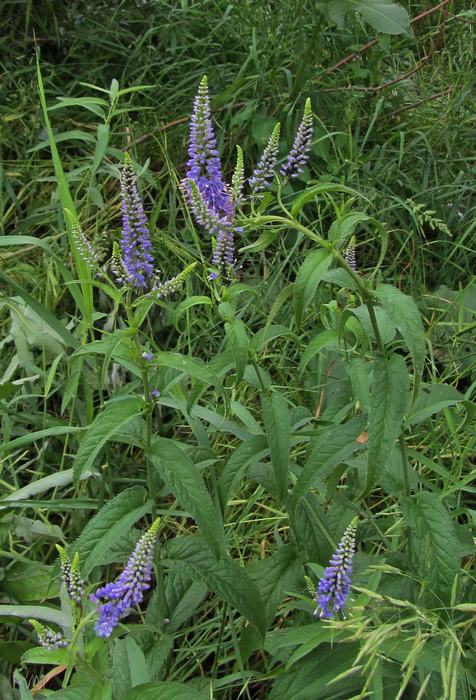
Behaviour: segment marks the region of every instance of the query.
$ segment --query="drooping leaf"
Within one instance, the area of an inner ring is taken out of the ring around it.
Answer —
[[[296,321],[298,328],[301,324],[303,313],[310,303],[323,276],[327,271],[332,261],[332,254],[328,251],[324,249],[317,249],[308,253],[297,274],[294,286],[294,308]]]
[[[393,448],[395,441],[400,433],[403,419],[408,406],[408,390],[409,384],[408,371],[403,357],[393,352],[388,358],[377,358],[374,364],[374,369],[370,403],[368,437],[368,460],[365,493],[369,493],[373,486],[379,468],[383,468]]]
[[[368,414],[369,410],[370,394],[369,364],[361,357],[353,357],[349,363],[348,370],[353,389],[360,403],[363,412]]]
[[[124,490],[103,506],[97,514],[86,525],[80,536],[73,545],[72,550],[79,553],[82,574],[87,576],[95,566],[102,565],[104,557],[112,545],[119,539],[144,515],[150,511],[150,502],[145,502],[146,492],[144,488],[139,486],[134,486]]]
[[[291,427],[288,406],[286,401],[282,395],[274,391],[271,395],[263,394],[261,401],[265,431],[271,455],[276,490],[279,502],[283,502],[287,489],[289,469]]]
[[[184,508],[189,512],[196,522],[205,540],[218,559],[224,552],[225,547],[223,527],[220,514],[215,506],[202,477],[197,468],[185,452],[172,440],[164,438],[154,439],[151,455],[152,462],[165,483]]]
[[[128,397],[121,400],[111,402],[107,404],[102,412],[98,414],[93,422],[88,428],[76,454],[73,464],[74,475],[75,481],[79,480],[84,471],[90,469],[96,457],[104,445],[127,423],[142,412],[146,405],[143,399],[139,397]]]

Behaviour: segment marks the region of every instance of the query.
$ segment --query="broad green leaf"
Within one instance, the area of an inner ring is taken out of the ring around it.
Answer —
[[[22,663],[38,664],[43,665],[68,665],[71,659],[72,653],[69,649],[64,648],[54,649],[48,649],[41,647],[36,647],[26,651],[22,657]]]
[[[115,700],[127,700],[130,696],[131,689],[135,687],[150,681],[150,677],[144,654],[134,639],[128,637],[124,639],[115,639],[112,663],[112,683]]]
[[[71,617],[69,613],[58,609],[45,606],[27,605],[6,605],[0,604],[0,616],[12,617],[19,618],[23,620],[28,619],[35,619],[43,622],[52,623],[62,627],[71,627]]]
[[[210,700],[210,694],[201,692],[187,685],[179,683],[162,681],[157,681],[138,686],[131,690],[127,697],[127,700]]]
[[[394,35],[403,34],[411,37],[410,20],[408,12],[401,4],[387,0],[348,0],[349,8],[359,12],[362,16],[373,28],[382,33]]]
[[[227,338],[227,342],[233,356],[236,368],[236,383],[239,383],[243,378],[248,358],[249,340],[245,324],[239,319],[234,318],[232,321],[225,323],[225,327]]]
[[[455,524],[437,494],[422,490],[413,500],[407,500],[405,504],[405,513],[407,522],[414,534],[420,564],[426,576],[430,592],[447,603],[449,603],[454,580],[460,569],[460,555],[461,547],[455,531]]]
[[[104,355],[103,375],[107,372],[108,366],[112,359],[124,367],[133,374],[140,377],[141,373],[136,361],[136,357],[130,339],[130,335],[121,329],[102,339],[84,345],[73,354],[73,357],[78,357],[84,355]]]
[[[224,553],[225,547],[223,526],[221,516],[210,495],[201,474],[186,453],[171,440],[164,438],[154,439],[151,455],[152,462],[167,486],[185,509],[189,512],[196,522],[205,540],[217,559]]]
[[[418,424],[422,422],[432,415],[451,405],[465,401],[465,397],[452,386],[443,383],[441,384],[424,384],[420,385],[416,400],[409,414],[408,419],[409,424]]]
[[[357,441],[366,424],[366,418],[358,415],[346,423],[331,427],[319,433],[310,443],[306,457],[306,461],[293,490],[292,499],[295,508],[300,500],[305,496],[316,478],[322,483],[334,468],[341,462],[345,460],[362,447]]]
[[[336,351],[339,347],[339,334],[337,330],[331,329],[323,330],[314,338],[313,338],[304,352],[299,365],[299,372],[302,373],[314,356],[320,352],[323,348],[330,348]]]
[[[259,587],[244,568],[234,560],[225,555],[218,563],[213,559],[208,548],[200,538],[193,536],[177,538],[169,545],[170,559],[164,560],[165,564],[171,566],[173,570],[180,571],[195,580],[206,584],[209,589],[240,612],[243,616],[253,624],[264,638],[266,630],[266,622],[265,605],[260,594]]]
[[[207,367],[204,363],[199,360],[174,352],[158,352],[155,356],[154,360],[157,365],[176,369],[208,385],[220,386],[221,382],[212,370]]]
[[[103,564],[103,558],[114,543],[126,534],[133,525],[150,510],[150,502],[145,502],[146,493],[144,487],[134,486],[124,490],[102,507],[99,511],[86,525],[81,534],[72,547],[73,552],[79,552],[81,569],[84,575],[88,576],[94,567]]]
[[[329,251],[322,249],[317,249],[308,253],[297,274],[294,286],[294,308],[297,327],[301,325],[303,313],[311,301],[323,276],[327,271],[332,261],[332,255]]]
[[[103,446],[131,420],[140,414],[145,409],[145,401],[139,397],[128,397],[121,400],[109,402],[102,412],[98,414],[93,422],[87,429],[73,461],[74,478],[76,482],[86,470],[90,469]]]
[[[425,337],[424,330],[420,314],[415,302],[412,298],[404,294],[399,290],[391,285],[379,284],[376,291],[380,302],[389,317],[393,322],[403,337],[412,357],[417,385],[423,373],[425,353]]]
[[[379,358],[375,361],[370,402],[368,437],[368,460],[365,493],[369,493],[373,486],[379,469],[383,468],[401,431],[402,422],[408,406],[408,390],[409,384],[408,371],[403,357],[393,352],[388,358]]]
[[[212,301],[210,297],[206,296],[191,296],[178,304],[174,311],[175,315],[175,322],[192,307],[198,305],[205,305],[209,306],[212,305]]]
[[[289,470],[291,427],[288,406],[286,401],[281,394],[274,392],[270,395],[263,394],[261,401],[265,431],[270,450],[276,491],[279,502],[283,502],[287,489]]]
[[[262,598],[266,605],[266,616],[268,625],[270,624],[287,591],[292,590],[297,583],[302,577],[302,559],[292,544],[284,544],[273,555],[253,562],[247,569],[258,585]]]
[[[269,453],[268,443],[264,435],[256,435],[247,440],[243,441],[236,449],[234,449],[226,463],[219,482],[221,500],[223,510],[226,506],[228,501],[231,497],[234,488],[243,476],[250,463],[258,461]]]

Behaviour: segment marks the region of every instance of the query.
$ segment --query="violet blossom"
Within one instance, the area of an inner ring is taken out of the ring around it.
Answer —
[[[329,619],[344,608],[350,589],[350,585],[353,568],[353,558],[355,550],[355,537],[357,525],[357,518],[354,518],[345,531],[323,575],[318,584],[316,597],[317,607],[314,614]]]
[[[89,596],[90,600],[99,604],[97,609],[99,616],[95,629],[98,637],[109,637],[120,620],[128,615],[131,608],[143,601],[143,592],[150,588],[150,584],[152,572],[152,562],[155,542],[161,518],[157,518],[152,525],[139,540],[128,561],[123,571],[115,582],[109,583],[99,588]]]
[[[294,178],[298,176],[302,171],[309,158],[309,153],[312,144],[313,124],[313,118],[310,100],[307,97],[304,110],[303,118],[298,128],[293,145],[280,171],[281,176]]]

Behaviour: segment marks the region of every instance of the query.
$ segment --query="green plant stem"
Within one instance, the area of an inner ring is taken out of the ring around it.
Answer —
[[[138,336],[138,328],[133,314],[131,301],[132,293],[129,289],[126,295],[125,302],[125,309],[128,322],[131,332],[136,352],[138,365],[140,370],[144,394],[144,399],[147,403],[147,407],[145,415],[146,425],[145,445],[144,449],[146,466],[149,495],[152,501],[152,518],[155,519],[156,515],[156,500],[153,476],[153,465],[150,459],[152,440],[152,415],[153,405],[150,399],[150,389],[147,364],[142,355],[140,342]]]

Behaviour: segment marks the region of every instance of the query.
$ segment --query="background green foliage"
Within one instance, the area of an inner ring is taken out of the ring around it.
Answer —
[[[30,2],[4,0],[2,7],[2,186],[0,200],[0,404],[2,443],[0,450],[1,621],[1,697],[47,697],[31,690],[50,668],[69,663],[68,650],[39,650],[27,617],[69,627],[66,601],[60,601],[56,542],[80,553],[83,573],[93,584],[116,574],[155,509],[163,518],[159,539],[162,577],[141,621],[137,615],[110,651],[90,640],[85,653],[96,675],[78,667],[71,680],[76,690],[55,693],[61,698],[272,698],[469,698],[474,687],[474,528],[475,256],[474,74],[470,49],[476,17],[468,3],[453,1],[409,24],[432,7],[420,3],[280,1]],[[380,350],[364,299],[321,247],[291,226],[270,222],[249,226],[242,241],[240,278],[219,301],[206,275],[210,243],[185,212],[176,186],[185,169],[188,113],[202,74],[208,74],[227,178],[232,174],[236,143],[242,146],[248,173],[278,119],[288,148],[307,95],[317,117],[312,159],[298,184],[292,212],[307,229],[338,246],[356,232],[358,269],[375,290],[374,303],[385,352]],[[119,299],[91,286],[88,269],[72,255],[62,209],[76,209],[83,228],[106,260],[119,233],[118,166],[123,148],[129,148],[138,166],[159,269],[168,277],[195,260],[201,264],[176,300],[153,307],[136,340],[155,353],[152,381],[162,394],[153,415],[153,439],[144,458],[146,405],[142,398],[141,367]],[[304,576],[314,587],[346,525],[356,513],[360,518],[353,599],[349,618],[324,626],[312,618],[313,604]],[[49,690],[58,692],[70,668],[46,683]],[[38,48],[44,89],[39,94],[34,45]]]

